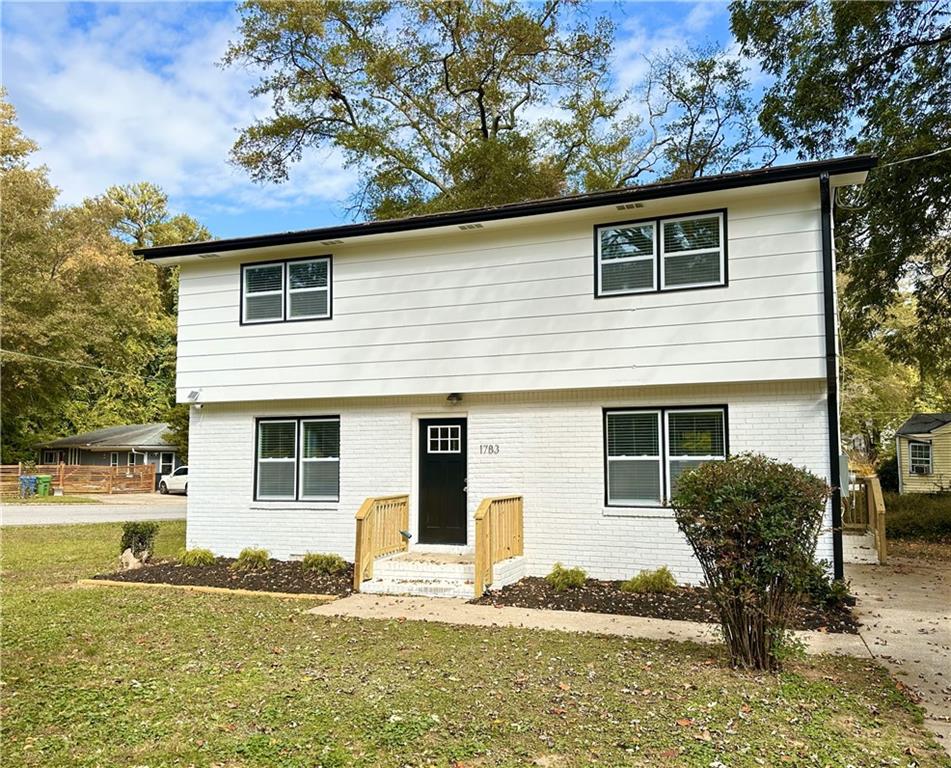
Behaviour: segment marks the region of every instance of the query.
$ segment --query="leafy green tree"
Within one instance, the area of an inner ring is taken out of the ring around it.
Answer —
[[[541,3],[416,0],[404,3],[310,2],[249,0],[241,6],[240,36],[224,57],[227,65],[247,65],[261,76],[252,94],[271,97],[273,114],[247,127],[235,143],[231,157],[258,181],[283,181],[306,150],[337,148],[350,166],[360,168],[363,183],[355,199],[356,212],[376,218],[506,203],[637,183],[648,178],[684,178],[771,162],[775,154],[757,126],[744,68],[718,49],[678,50],[653,61],[648,78],[630,94],[611,96],[609,70],[615,28],[606,17],[594,17],[576,0],[547,0]]]
[[[951,279],[948,275],[951,259],[951,113],[951,4],[946,0],[924,3],[833,2],[829,0],[775,3],[735,0],[731,5],[732,28],[745,53],[755,57],[775,81],[764,97],[760,120],[767,133],[783,146],[807,158],[842,152],[875,152],[883,163],[871,173],[867,184],[856,194],[842,194],[838,231],[840,267],[850,278],[848,292],[842,294],[843,331],[847,346],[869,337],[903,284],[912,284],[917,294],[918,327],[930,337],[930,364],[937,367],[951,359]]]
[[[310,2],[250,0],[241,5],[240,40],[231,44],[224,63],[250,65],[262,73],[253,94],[271,96],[274,114],[244,129],[234,147],[233,158],[258,180],[282,181],[305,149],[336,147],[365,177],[360,206],[382,216],[419,211],[436,198],[443,209],[472,198],[471,187],[477,184],[482,194],[501,184],[492,194],[495,202],[559,194],[580,139],[594,123],[616,110],[606,91],[612,24],[605,18],[590,18],[573,0],[549,0],[533,6],[517,2],[447,2],[416,0],[407,3],[330,1]]]
[[[188,444],[190,409],[189,404],[176,404],[167,411],[164,417],[170,428],[163,434],[163,438],[173,446],[180,462],[187,463],[188,457]]]

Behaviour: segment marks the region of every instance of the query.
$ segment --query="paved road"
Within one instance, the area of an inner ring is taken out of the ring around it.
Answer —
[[[111,500],[88,504],[3,504],[0,508],[0,522],[3,526],[18,525],[48,525],[108,522],[123,522],[133,520],[163,520],[186,519],[186,497],[172,496],[164,497],[157,494],[146,496],[123,496],[120,501]]]
[[[941,738],[943,747],[951,754],[951,560],[921,557],[890,556],[886,565],[846,565],[846,578],[852,581],[852,590],[858,599],[857,610],[863,625],[861,633],[872,653],[903,683],[919,697],[927,713],[925,723]]]

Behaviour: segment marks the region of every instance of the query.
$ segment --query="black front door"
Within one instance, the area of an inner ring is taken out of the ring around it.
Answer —
[[[429,544],[466,544],[466,509],[467,503],[466,480],[467,455],[465,418],[420,420],[419,501],[419,542]]]

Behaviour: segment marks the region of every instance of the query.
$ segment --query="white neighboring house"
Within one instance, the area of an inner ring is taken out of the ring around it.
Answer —
[[[403,552],[378,563],[364,589],[416,591],[443,566],[448,594],[471,592],[473,556],[509,560],[495,568],[494,587],[525,574],[544,575],[557,560],[602,578],[625,578],[641,569],[668,565],[680,581],[699,582],[701,572],[666,503],[683,469],[736,452],[757,451],[804,466],[837,486],[840,480],[832,206],[836,186],[861,184],[876,160],[858,156],[490,208],[285,233],[138,250],[154,264],[181,266],[177,400],[192,403],[189,453],[194,467],[188,504],[187,545],[234,557],[244,546],[266,547],[277,558],[297,558],[308,552],[334,552],[363,564],[368,555]],[[839,499],[830,504],[818,554],[842,570]],[[494,521],[491,543],[473,521],[484,499],[520,496],[521,521],[490,501],[478,514]],[[368,516],[358,544],[355,514]],[[403,498],[364,505],[365,499],[391,496]]]

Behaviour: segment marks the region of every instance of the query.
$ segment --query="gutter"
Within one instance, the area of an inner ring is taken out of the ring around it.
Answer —
[[[402,232],[570,211],[643,200],[657,199],[766,184],[815,178],[820,175],[866,172],[876,165],[877,159],[870,155],[858,155],[678,181],[657,183],[614,190],[459,211],[431,214],[297,231],[134,249],[133,253],[147,260],[215,254],[267,247],[344,239],[354,237]]]
[[[835,270],[832,234],[832,198],[830,173],[824,172],[819,175],[821,211],[821,240],[823,271],[824,327],[825,345],[828,431],[829,437],[830,484],[833,488],[832,497],[833,568],[835,580],[844,579],[844,566],[842,532],[842,500],[840,463],[839,402],[835,288]]]

